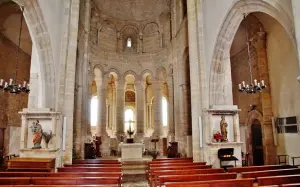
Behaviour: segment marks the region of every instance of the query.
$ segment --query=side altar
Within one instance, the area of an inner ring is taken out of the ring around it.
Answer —
[[[121,161],[140,161],[142,160],[144,145],[143,143],[122,143],[122,141],[119,145],[119,149],[121,152]]]

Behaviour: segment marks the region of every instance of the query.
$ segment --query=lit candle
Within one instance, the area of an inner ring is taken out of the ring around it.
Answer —
[[[12,85],[13,79],[10,79],[9,84],[10,85]]]
[[[18,86],[18,88],[21,88],[22,87],[20,83]]]
[[[0,81],[0,86],[4,86],[3,85],[4,80],[2,78]]]
[[[242,86],[243,85],[239,84],[239,90],[242,90]]]
[[[242,85],[245,89],[245,81],[242,81]]]
[[[257,86],[257,80],[255,78],[254,82],[254,85]]]
[[[6,81],[5,84],[4,88],[7,88],[8,87],[8,83]]]
[[[249,88],[249,85],[247,83],[246,88]]]
[[[26,81],[23,82],[23,86],[25,89],[26,85]]]
[[[264,81],[263,79],[261,82],[262,87],[263,86],[265,86]]]
[[[260,83],[259,83],[257,85],[260,89]]]

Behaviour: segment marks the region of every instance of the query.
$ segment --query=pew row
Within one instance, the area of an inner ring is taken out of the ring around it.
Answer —
[[[221,180],[205,181],[201,181],[183,182],[173,182],[167,183],[166,182],[165,187],[253,187],[253,185],[254,179],[250,179],[235,179]]]
[[[123,166],[119,163],[116,164],[112,163],[110,164],[65,164],[64,167],[120,167]]]
[[[0,185],[52,185],[87,185],[94,184],[94,185],[98,184],[110,186],[109,185],[117,186],[121,187],[121,183],[119,177],[75,177],[77,178],[71,177],[13,177],[1,177],[0,180]]]
[[[228,168],[228,172],[233,172],[240,173],[245,172],[258,171],[269,170],[286,169],[297,168],[297,167],[289,165],[266,165],[262,166],[256,166],[240,167]]]
[[[122,168],[120,167],[65,167],[63,168],[57,168],[58,172],[121,172],[122,170]]]
[[[121,163],[117,160],[106,160],[90,159],[87,159],[83,160],[72,160],[72,164],[116,164]]]
[[[165,183],[170,182],[179,182],[198,181],[206,181],[217,180],[236,179],[237,175],[237,173],[216,173],[214,174],[201,174],[183,175],[174,175],[158,176],[158,186],[160,187],[164,185]],[[157,185],[157,184],[155,181],[153,186],[156,187]]]
[[[258,177],[257,179],[259,187],[260,186],[275,185],[279,185],[295,183],[300,183],[300,174],[296,175],[292,175],[278,176],[261,177]]]
[[[289,175],[300,174],[300,168],[294,168],[290,169],[286,169],[270,170],[259,171],[249,172],[242,172],[241,175],[242,178],[255,178],[255,179],[259,177],[275,176],[284,175]]]

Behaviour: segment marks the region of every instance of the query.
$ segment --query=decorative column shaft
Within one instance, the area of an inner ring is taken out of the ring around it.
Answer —
[[[21,130],[20,145],[20,149],[28,148],[27,147],[28,131],[28,121],[26,115],[23,114],[21,118],[22,124]]]
[[[137,131],[136,137],[137,135],[137,141],[141,141],[143,139],[144,135],[144,121],[145,97],[145,90],[142,81],[136,81],[135,85],[136,91],[136,122],[137,128],[136,133]]]
[[[162,125],[162,93],[161,82],[159,81],[153,81],[153,86],[155,91],[154,102],[155,107],[154,112],[154,131],[152,136],[155,137],[160,137],[161,133]]]
[[[173,81],[173,74],[172,74],[168,76],[168,119],[169,131],[168,133],[169,141],[175,141],[175,131],[174,114],[174,98]]]
[[[31,73],[30,76],[30,88],[31,90],[29,94],[28,101],[28,108],[38,108],[38,102],[39,104],[38,98],[39,100],[38,96],[39,92],[39,84],[38,73]]]
[[[124,134],[124,121],[125,97],[125,84],[124,80],[118,80],[117,85],[117,94],[116,92],[117,98],[116,97],[117,101],[116,107],[117,105],[116,112],[117,110],[116,114],[117,120],[116,119],[117,133],[119,135]]]
[[[101,120],[100,122],[101,116],[101,110],[100,112],[101,106],[101,83],[102,85],[101,80],[95,80],[97,87],[97,99],[98,103],[97,101],[98,108],[97,106],[98,110],[97,113],[96,134],[97,136],[101,136]]]

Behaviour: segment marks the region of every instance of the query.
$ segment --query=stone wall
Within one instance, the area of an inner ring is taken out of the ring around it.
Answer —
[[[28,95],[23,93],[16,95],[11,94],[0,91],[0,102],[2,103],[0,106],[0,122],[0,128],[6,128],[5,133],[5,140],[4,144],[5,146],[5,150],[4,154],[10,153],[9,146],[10,131],[10,126],[19,127],[21,126],[21,119],[18,112],[27,107]],[[0,36],[0,77],[6,81],[9,81],[10,77],[14,79],[17,59],[16,57],[17,47],[14,43],[9,40],[4,36]],[[19,60],[19,69],[17,77],[17,81],[19,82],[24,80],[29,81],[30,69],[30,63],[31,57],[20,49]]]

